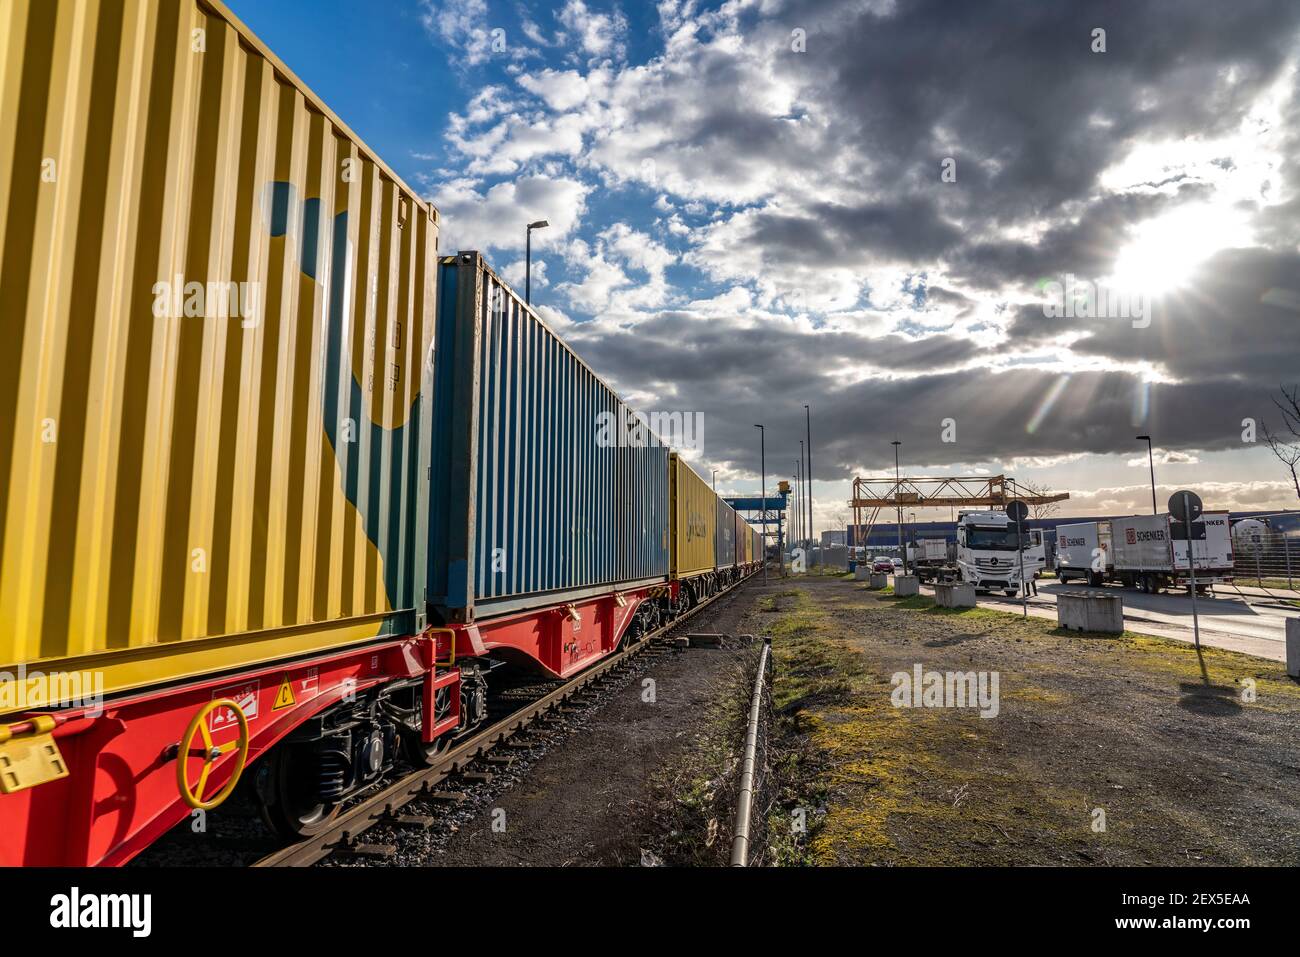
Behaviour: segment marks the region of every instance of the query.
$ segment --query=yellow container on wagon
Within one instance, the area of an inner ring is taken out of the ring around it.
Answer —
[[[0,423],[0,670],[97,670],[108,693],[319,651],[413,628],[420,585],[427,496],[405,492],[422,472],[423,361],[433,341],[438,217],[217,0],[3,0],[0,4]]]
[[[670,492],[672,523],[671,548],[671,576],[677,580],[715,570],[717,505],[713,490],[676,452],[670,455]]]

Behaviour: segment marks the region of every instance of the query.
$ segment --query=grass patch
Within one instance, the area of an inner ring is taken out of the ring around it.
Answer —
[[[1124,663],[1144,671],[1175,676],[1184,683],[1204,683],[1201,661],[1211,684],[1221,686],[1244,686],[1246,680],[1253,680],[1261,697],[1267,693],[1300,702],[1300,685],[1287,675],[1283,664],[1229,650],[1204,646],[1199,659],[1194,645],[1173,639],[1127,631],[1120,634],[1081,632],[1061,628],[1048,619],[1032,616],[1025,618],[1018,612],[983,608],[967,609],[948,609],[935,606],[932,598],[924,596],[897,597],[880,594],[882,607],[997,623],[1001,635],[1030,641],[1051,638],[1106,642],[1118,654],[1124,655]]]
[[[1034,650],[1006,653],[1012,657],[1029,655],[1013,670],[1003,670],[1001,696],[1013,720],[1027,717],[1031,729],[1049,726],[1072,708],[1091,705],[1088,693],[1076,690],[1074,680],[1100,667],[1131,674],[1139,685],[1159,686],[1166,701],[1172,684],[1195,696],[1203,683],[1195,647],[1174,640],[1131,633],[1104,635],[1064,631],[1048,618],[1024,617],[1016,610],[939,608],[929,595],[902,596],[854,587],[790,599],[773,623],[773,646],[778,666],[774,697],[781,712],[778,728],[791,756],[778,769],[785,795],[767,823],[777,863],[823,865],[903,864],[1096,863],[1117,855],[1144,861],[1150,826],[1163,815],[1133,808],[1114,818],[1104,839],[1091,832],[1089,813],[1100,802],[1120,800],[1107,777],[1093,780],[1087,754],[1078,759],[1085,770],[1076,779],[1065,778],[1033,748],[1007,747],[1006,725],[952,709],[894,708],[890,675],[908,660],[928,662],[954,646],[948,638],[990,641],[987,654],[1001,657],[1004,642],[1041,643],[1045,652],[1068,648],[1070,658],[1036,665]],[[1300,688],[1278,663],[1206,647],[1203,660],[1215,693],[1233,700],[1253,680],[1258,697],[1252,708],[1293,713],[1300,707]],[[795,807],[805,808],[808,833],[790,836],[788,814]],[[916,641],[915,659],[900,658],[893,648]]]
[[[1260,579],[1238,575],[1235,580],[1237,584],[1252,587],[1259,587],[1268,589],[1293,590],[1300,586],[1300,576],[1290,580],[1290,584],[1286,578],[1271,578],[1267,577]]]
[[[731,834],[742,754],[758,654],[756,650],[730,669],[718,687],[723,690],[705,709],[694,732],[694,743],[682,760],[655,774],[653,811],[658,839],[652,842],[654,851],[669,866],[725,866],[729,863]]]

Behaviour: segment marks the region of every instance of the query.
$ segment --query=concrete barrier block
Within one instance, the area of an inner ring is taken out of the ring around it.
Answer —
[[[974,585],[970,583],[956,582],[952,583],[935,583],[935,598],[937,606],[951,608],[971,608],[976,607],[976,594]]]
[[[862,581],[868,580],[871,575],[870,566],[859,564],[855,569],[855,580]]]
[[[896,575],[894,578],[894,594],[902,596],[919,595],[919,579],[915,576],[908,576]]]
[[[874,573],[869,576],[869,589],[878,590],[886,588],[888,584],[888,576],[883,573]]]
[[[1294,678],[1300,678],[1300,618],[1291,617],[1286,620],[1286,654],[1287,674]]]
[[[1106,593],[1077,591],[1057,591],[1058,625],[1069,630],[1118,634],[1124,631],[1122,595],[1115,593]]]

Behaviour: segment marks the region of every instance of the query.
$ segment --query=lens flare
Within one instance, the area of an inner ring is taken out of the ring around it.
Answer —
[[[1150,406],[1150,381],[1140,381],[1135,384],[1134,389],[1131,422],[1132,426],[1139,426],[1145,423],[1149,414]]]
[[[1066,374],[1057,380],[1040,401],[1038,406],[1033,415],[1026,425],[1026,432],[1031,435],[1035,433],[1054,405],[1063,393],[1070,380],[1070,375]]]

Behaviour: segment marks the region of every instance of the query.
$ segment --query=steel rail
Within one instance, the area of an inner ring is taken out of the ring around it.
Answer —
[[[654,640],[663,637],[753,577],[752,573],[734,584],[645,636],[634,645],[591,667],[562,686],[473,735],[450,750],[433,766],[419,769],[397,780],[343,813],[325,830],[319,834],[282,848],[254,862],[252,867],[281,867],[310,866],[338,851],[346,851],[358,845],[357,838],[372,827],[394,821],[400,808],[432,791],[439,784],[488,754],[492,749],[524,730],[539,718],[561,706],[579,692],[649,648]]]
[[[753,695],[751,701],[737,808],[733,828],[733,835],[730,865],[736,867],[744,867],[748,865],[750,835],[750,825],[759,729],[761,721],[761,707],[768,664],[771,652],[771,638],[766,636],[760,657]]]

